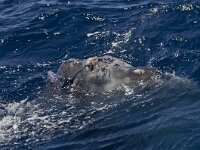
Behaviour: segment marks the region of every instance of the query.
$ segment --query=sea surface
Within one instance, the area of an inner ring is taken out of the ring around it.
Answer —
[[[200,0],[194,0],[71,0],[0,0],[0,149],[11,149],[15,150],[38,149],[51,150],[55,149],[72,150],[123,150],[127,149],[142,150],[200,150],[200,144],[200,27]],[[49,95],[46,90],[47,74],[48,70],[56,71],[62,62],[70,58],[86,59],[92,56],[102,56],[108,54],[117,57],[134,66],[153,66],[167,74],[172,74],[173,78],[166,82],[159,82],[147,87],[143,85],[138,89],[127,88],[125,94],[121,95],[117,92],[102,98],[93,96],[87,96],[83,98],[70,95]]]

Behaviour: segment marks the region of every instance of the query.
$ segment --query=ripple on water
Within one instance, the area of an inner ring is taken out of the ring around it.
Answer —
[[[165,2],[145,1],[123,1],[84,1],[65,1],[59,0],[52,2],[46,0],[36,1],[10,1],[2,0],[0,4],[1,27],[0,32],[0,102],[0,149],[54,148],[75,149],[120,149],[198,149],[200,143],[199,114],[199,90],[192,80],[200,84],[199,49],[199,1],[181,1],[177,0]],[[157,81],[153,84],[146,85],[142,84],[135,88],[123,87],[124,93],[117,92],[111,95],[107,95],[103,98],[99,97],[95,99],[89,94],[83,98],[75,98],[72,94],[65,97],[45,94],[46,72],[50,70],[56,70],[62,61],[69,58],[85,58],[96,55],[101,56],[109,52],[134,66],[154,66],[165,72],[176,73],[174,77],[166,82]]]

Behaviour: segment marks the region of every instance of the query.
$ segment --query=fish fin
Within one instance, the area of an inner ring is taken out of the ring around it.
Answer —
[[[47,76],[48,81],[54,84],[55,86],[60,87],[63,85],[61,78],[61,77],[56,74],[52,71],[48,71]]]

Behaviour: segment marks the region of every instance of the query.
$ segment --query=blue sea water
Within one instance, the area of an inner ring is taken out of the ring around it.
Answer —
[[[196,0],[139,0],[78,0],[69,1],[61,0],[31,0],[27,1],[19,0],[0,0],[0,149],[82,149],[86,150],[91,149],[152,149],[176,149],[200,149],[200,65],[200,2]],[[105,54],[111,54],[135,66],[154,66],[164,72],[174,74],[174,78],[165,83],[139,89],[128,89],[124,95],[116,94],[102,98],[90,98],[86,99],[78,98],[69,95],[65,97],[57,95],[53,96],[45,93],[47,71],[51,70],[56,71],[62,62],[70,58],[84,59],[93,56],[101,56]]]

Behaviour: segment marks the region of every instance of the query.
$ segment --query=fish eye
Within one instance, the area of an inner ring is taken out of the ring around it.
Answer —
[[[93,71],[94,69],[94,65],[92,65],[94,64],[90,65],[90,71]]]

